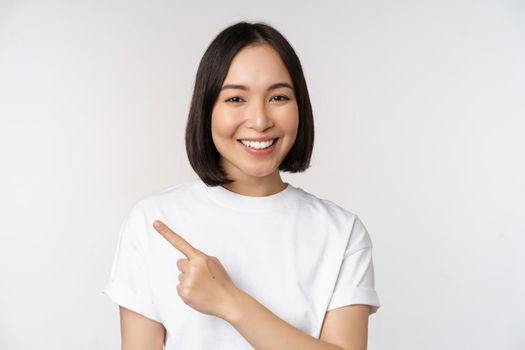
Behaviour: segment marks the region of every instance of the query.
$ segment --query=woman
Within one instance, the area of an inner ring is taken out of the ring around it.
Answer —
[[[162,349],[163,343],[166,349],[366,349],[368,317],[380,307],[374,284],[371,240],[365,227],[356,215],[335,204],[282,181],[280,171],[301,172],[308,168],[313,147],[314,133],[312,110],[300,62],[292,47],[278,31],[266,24],[240,22],[225,29],[212,41],[199,64],[186,132],[186,145],[189,161],[199,178],[169,187],[139,199],[123,222],[109,282],[104,291],[120,308],[122,344],[124,349]]]

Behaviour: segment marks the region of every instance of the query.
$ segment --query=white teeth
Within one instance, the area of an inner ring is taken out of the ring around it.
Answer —
[[[252,141],[240,140],[243,144],[251,148],[258,149],[262,149],[266,148],[270,146],[274,143],[274,140],[267,141],[263,142]]]

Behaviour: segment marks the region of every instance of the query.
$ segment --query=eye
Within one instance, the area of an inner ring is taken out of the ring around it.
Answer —
[[[274,96],[271,98],[281,98],[276,100],[278,101],[286,101],[290,99],[286,96],[282,95],[277,95],[279,96]]]
[[[234,96],[236,97],[232,97],[224,101],[224,102],[240,102],[236,100],[234,101],[234,99],[241,99],[240,97]]]

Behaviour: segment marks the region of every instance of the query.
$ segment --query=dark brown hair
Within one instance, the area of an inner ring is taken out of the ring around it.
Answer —
[[[210,44],[202,57],[198,69],[185,132],[185,142],[188,159],[192,167],[199,177],[209,186],[223,185],[233,182],[220,166],[219,161],[221,156],[213,142],[211,131],[211,113],[233,58],[241,49],[250,44],[258,43],[270,45],[280,56],[292,79],[299,112],[299,121],[297,137],[287,155],[279,166],[279,170],[286,172],[302,172],[309,167],[314,143],[314,126],[312,110],[306,83],[300,61],[292,47],[282,34],[272,27],[262,22],[250,23],[243,21],[230,26],[220,32]]]

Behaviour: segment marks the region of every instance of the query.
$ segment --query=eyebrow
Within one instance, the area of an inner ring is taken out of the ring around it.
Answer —
[[[294,91],[294,89],[289,83],[285,82],[278,82],[280,83],[275,83],[269,86],[267,90],[273,90],[279,88],[283,88],[281,87],[288,88]],[[221,89],[221,91],[227,89],[239,89],[247,91],[249,88],[243,85],[237,84],[226,84],[228,85],[224,85]]]

